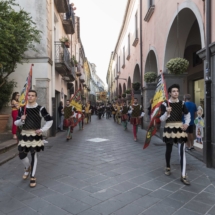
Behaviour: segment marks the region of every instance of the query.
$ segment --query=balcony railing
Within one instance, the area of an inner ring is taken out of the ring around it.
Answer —
[[[68,77],[64,80],[74,81],[75,79],[75,74],[72,66],[70,60],[70,53],[66,47],[65,46],[65,45],[60,42],[55,42],[55,68],[56,70],[61,76],[66,77]]]
[[[68,34],[74,34],[75,32],[75,18],[73,9],[70,7],[69,11],[66,13],[62,14],[61,19],[62,17],[62,21],[64,28],[64,29],[67,35]]]
[[[69,12],[69,1],[67,0],[54,0],[57,10],[59,13],[65,13]]]

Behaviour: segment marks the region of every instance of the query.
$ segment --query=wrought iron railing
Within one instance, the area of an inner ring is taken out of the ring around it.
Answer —
[[[70,61],[70,53],[66,47],[65,46],[65,45],[60,42],[55,42],[55,63],[64,63],[68,69],[69,70],[71,71],[71,66],[72,68]]]
[[[75,17],[74,12],[71,6],[69,6],[69,12],[65,13],[63,17],[65,21],[66,20],[69,20],[69,18],[72,22],[75,29]]]

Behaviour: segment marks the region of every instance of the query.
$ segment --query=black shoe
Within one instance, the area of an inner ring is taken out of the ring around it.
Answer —
[[[192,150],[195,149],[193,145],[190,149]]]
[[[165,174],[167,176],[171,175],[171,169],[168,167],[166,167]]]
[[[191,148],[186,147],[185,151],[191,151]]]
[[[190,185],[190,183],[187,178],[187,176],[183,177],[181,175],[181,181],[186,185]]]

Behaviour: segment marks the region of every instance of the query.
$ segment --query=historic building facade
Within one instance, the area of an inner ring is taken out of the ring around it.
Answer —
[[[141,82],[141,90],[137,97],[144,107],[146,113],[149,105],[149,101],[153,96],[155,88],[155,84],[147,84],[144,79],[144,74],[148,72],[154,72],[158,74],[163,71],[168,88],[169,84],[179,83],[181,87],[181,99],[184,94],[188,93],[192,95],[192,100],[198,105],[203,106],[204,110],[206,109],[205,96],[206,98],[205,83],[205,78],[206,53],[205,49],[206,45],[206,1],[192,0],[164,1],[156,0],[140,1],[142,0],[128,0],[123,22],[117,42],[108,68],[107,80],[109,92],[115,95],[121,95],[126,89],[131,88],[131,84],[137,82]],[[215,61],[215,29],[214,25],[215,15],[213,12],[211,18],[211,31],[210,51],[212,55],[211,73],[212,87],[212,129],[215,125],[215,101],[214,97],[215,87],[214,83],[215,81],[214,69]],[[166,63],[171,59],[177,57],[186,58],[189,62],[189,66],[186,73],[178,76],[168,74]],[[149,117],[145,116],[143,124],[144,128],[147,128],[149,121]],[[215,2],[211,0],[211,11],[215,11]],[[215,143],[215,137],[212,137],[212,143]],[[115,82],[113,79],[110,74],[114,74]]]

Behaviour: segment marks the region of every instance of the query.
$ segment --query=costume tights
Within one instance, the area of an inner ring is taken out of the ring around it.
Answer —
[[[181,173],[184,178],[186,174],[186,161],[185,148],[185,144],[183,143],[178,143],[178,147],[179,159],[181,167]],[[173,144],[166,144],[166,155],[165,153],[166,161],[166,167],[170,168],[170,162],[172,150]]]
[[[26,171],[31,165],[31,176],[32,178],[35,177],[37,165],[37,152],[31,153],[31,159],[32,157],[31,164],[30,163],[29,159],[27,155],[28,154],[24,152],[20,152],[19,155],[20,158],[22,162],[25,167]]]

